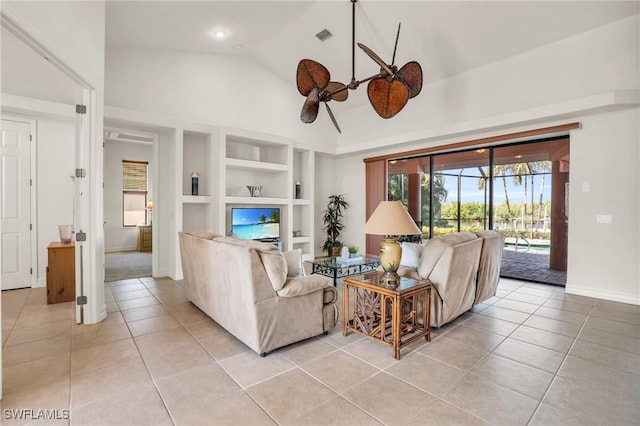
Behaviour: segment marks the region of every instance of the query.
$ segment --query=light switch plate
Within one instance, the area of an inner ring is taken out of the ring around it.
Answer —
[[[610,215],[597,215],[596,218],[596,223],[603,224],[611,224],[612,222],[612,216]]]
[[[589,192],[590,190],[590,183],[588,182],[583,182],[582,185],[582,192]]]

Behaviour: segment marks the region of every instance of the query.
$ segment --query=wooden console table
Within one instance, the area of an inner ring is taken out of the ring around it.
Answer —
[[[421,337],[430,342],[430,309],[431,281],[402,278],[397,288],[393,289],[382,286],[379,282],[381,272],[366,274],[343,279],[343,335],[347,335],[348,331],[353,331],[392,347],[395,359],[400,359],[400,349]],[[419,316],[418,302],[422,302],[422,312]]]
[[[46,270],[47,300],[47,304],[75,301],[75,247],[74,243],[70,243],[64,244],[60,242],[51,242],[48,247],[48,264]]]

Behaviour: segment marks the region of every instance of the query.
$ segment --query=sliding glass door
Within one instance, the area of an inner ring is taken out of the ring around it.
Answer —
[[[567,242],[567,196],[569,161],[569,148],[568,137],[538,141],[428,155],[388,161],[387,198],[402,202],[421,229],[423,239],[455,232],[493,229],[505,235],[506,239],[505,249],[514,252],[507,257],[518,262],[525,258],[522,253],[539,254],[547,257],[535,259],[546,268],[566,272]],[[551,279],[554,284],[562,284],[563,277]],[[533,272],[527,279],[540,273]],[[534,258],[529,255],[526,260]]]

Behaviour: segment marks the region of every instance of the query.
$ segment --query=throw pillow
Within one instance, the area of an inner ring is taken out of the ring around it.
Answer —
[[[305,275],[302,260],[302,249],[296,249],[294,250],[284,252],[285,259],[287,264],[288,271],[287,272],[287,277],[299,277]]]
[[[281,290],[285,284],[287,279],[287,265],[283,253],[277,250],[256,250],[263,264],[267,275],[275,291]]]
[[[422,252],[423,248],[422,244],[415,243],[403,242],[402,244],[401,242],[402,252],[400,264],[410,268],[417,269]]]

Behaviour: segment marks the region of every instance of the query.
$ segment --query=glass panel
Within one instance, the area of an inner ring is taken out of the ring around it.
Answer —
[[[134,226],[146,224],[146,193],[123,193],[123,226]]]
[[[392,201],[401,201],[413,219],[422,230],[422,238],[429,238],[429,214],[430,210],[429,195],[429,157],[414,158],[388,161],[388,199]]]
[[[489,228],[489,149],[478,149],[474,150],[434,156],[434,171],[433,178],[434,192],[433,196],[434,208],[434,236],[443,235],[451,232],[484,230]]]
[[[529,244],[533,242],[543,251],[548,251],[550,235],[551,197],[551,155],[561,144],[551,142],[546,143],[522,144],[498,148],[494,149],[494,178],[495,182],[494,199],[494,228],[507,236],[507,247],[515,249],[516,239],[519,244]]]

